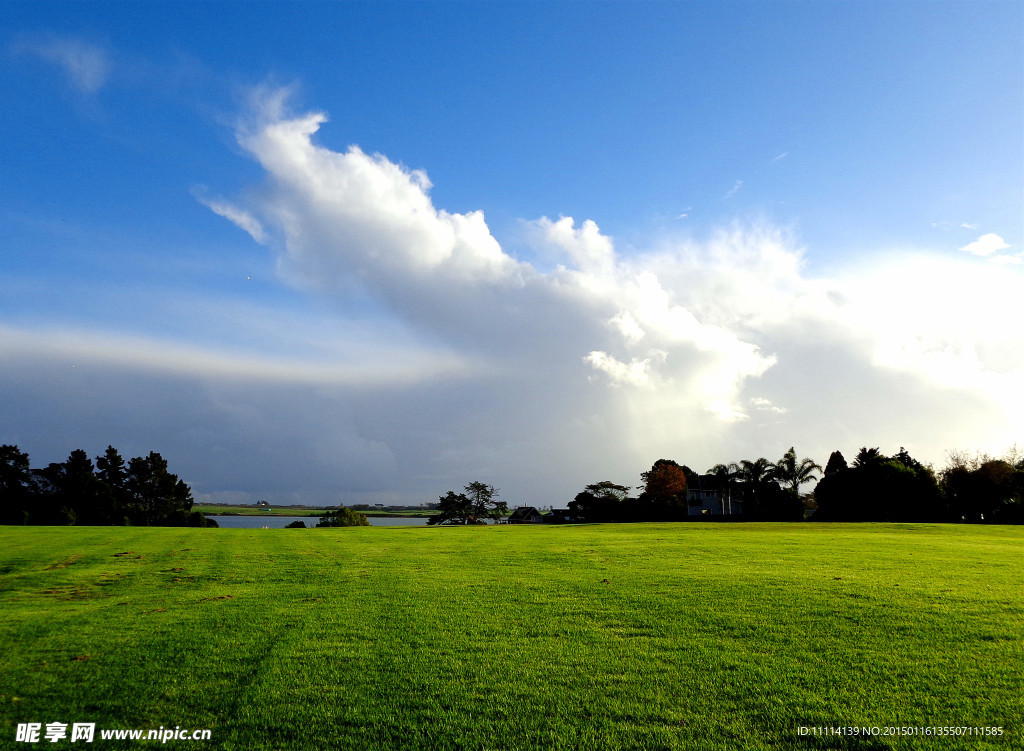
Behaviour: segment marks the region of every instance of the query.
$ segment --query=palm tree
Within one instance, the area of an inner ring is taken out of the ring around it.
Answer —
[[[711,475],[724,482],[732,481],[735,475],[736,465],[734,464],[727,465],[723,464],[717,464],[707,470],[706,474]]]
[[[758,483],[770,480],[775,479],[775,465],[763,457],[753,461],[742,460],[736,470],[736,474],[741,481],[752,483]]]
[[[878,447],[871,448],[861,447],[853,462],[853,467],[857,468],[877,465],[882,463],[886,458],[880,451]]]
[[[816,482],[818,478],[814,477],[812,473],[816,471],[823,472],[822,468],[809,458],[805,458],[797,462],[795,450],[792,446],[784,455],[781,460],[774,465],[774,477],[784,484],[789,486],[790,491],[794,496],[798,496],[800,485],[810,481]]]
[[[721,493],[721,505],[723,514],[731,514],[733,509],[732,496],[732,487],[738,474],[739,467],[734,463],[728,465],[722,464],[717,464],[708,470],[706,474],[714,477],[722,484]]]

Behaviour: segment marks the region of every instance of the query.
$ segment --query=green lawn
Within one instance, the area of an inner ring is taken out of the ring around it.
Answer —
[[[210,728],[212,741],[167,743],[168,747],[214,749],[779,749],[917,749],[1024,748],[1024,528],[923,525],[697,524],[445,528],[387,527],[293,530],[94,528],[0,528],[0,748],[33,748],[14,741],[18,722],[95,722],[98,728]],[[1003,737],[801,737],[800,726],[1003,726]],[[129,748],[130,741],[101,741],[98,733],[93,748]],[[78,747],[63,741],[34,744],[39,748]]]

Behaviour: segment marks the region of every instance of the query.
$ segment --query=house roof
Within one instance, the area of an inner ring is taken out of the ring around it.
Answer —
[[[526,518],[533,515],[540,515],[540,512],[534,507],[517,507],[508,518],[511,520],[517,520]]]

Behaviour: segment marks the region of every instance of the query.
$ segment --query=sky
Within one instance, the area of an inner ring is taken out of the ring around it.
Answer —
[[[835,449],[851,460],[860,446],[908,452],[940,469],[950,449],[999,453],[1024,438],[1024,6],[1017,2],[838,2],[2,3],[0,9],[0,443],[17,444],[40,467],[81,447],[94,457],[113,444],[126,458],[158,450],[202,502],[425,503],[475,480],[493,484],[509,504],[565,506],[586,484],[608,480],[634,487],[656,459],[669,458],[698,470],[743,459],[779,459],[789,447],[823,465]]]

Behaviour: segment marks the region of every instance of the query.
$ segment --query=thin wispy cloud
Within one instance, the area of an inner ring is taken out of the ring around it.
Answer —
[[[262,224],[257,218],[247,211],[226,200],[214,198],[208,195],[208,191],[202,187],[192,189],[192,195],[202,204],[218,215],[227,219],[251,236],[257,242],[264,245],[267,241],[267,236]]]
[[[112,65],[109,54],[105,48],[77,38],[46,35],[48,36],[21,36],[12,47],[16,53],[28,54],[58,66],[64,73],[71,86],[79,91],[90,94],[96,93],[106,84],[112,69]]]
[[[310,385],[361,388],[408,384],[444,377],[457,379],[474,373],[477,369],[469,359],[430,348],[391,346],[384,342],[374,351],[364,350],[358,362],[331,361],[263,356],[236,349],[204,347],[149,337],[118,335],[87,330],[49,329],[22,329],[0,326],[0,348],[10,356],[44,358],[65,363],[67,369],[88,365],[107,367],[137,373],[151,373],[220,382]]]
[[[731,188],[727,191],[723,197],[725,199],[729,199],[735,196],[742,188],[744,184],[743,180],[737,180]]]
[[[786,413],[787,411],[784,407],[780,407],[772,403],[771,400],[761,397],[752,397],[749,402],[752,408],[758,411],[763,412],[780,415]]]

